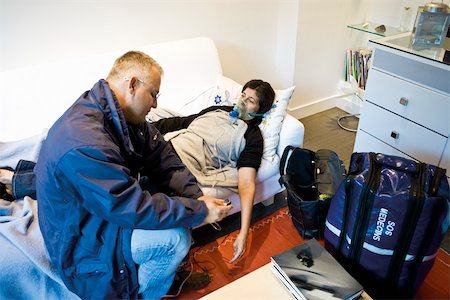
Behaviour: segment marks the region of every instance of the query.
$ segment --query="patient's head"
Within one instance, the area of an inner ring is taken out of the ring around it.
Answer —
[[[262,80],[257,79],[253,79],[246,83],[242,89],[242,93],[248,88],[255,90],[259,101],[259,108],[256,113],[259,114],[263,114],[270,110],[273,104],[275,97],[275,93],[273,89],[269,83]]]

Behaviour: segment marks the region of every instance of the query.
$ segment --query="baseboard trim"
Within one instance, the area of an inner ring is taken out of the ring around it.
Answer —
[[[305,105],[301,105],[293,108],[288,108],[288,112],[297,119],[300,119],[332,108],[337,107],[341,109],[350,114],[359,114],[362,106],[362,101],[356,95],[350,94],[340,95],[318,100],[311,103]]]

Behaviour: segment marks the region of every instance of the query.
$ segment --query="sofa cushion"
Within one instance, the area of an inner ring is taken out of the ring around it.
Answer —
[[[269,160],[273,160],[276,154],[276,150],[279,142],[279,134],[283,120],[287,112],[287,108],[290,100],[295,89],[295,85],[286,89],[280,90],[275,90],[276,95],[275,97],[274,106],[265,116],[262,122],[259,126],[264,138],[264,147],[263,158]],[[243,85],[238,83],[231,79],[225,76],[219,75],[217,79],[216,87],[210,94],[209,106],[214,105],[232,105],[237,102],[242,90]]]

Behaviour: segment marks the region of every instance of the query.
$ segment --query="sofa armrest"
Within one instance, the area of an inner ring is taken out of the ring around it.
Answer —
[[[277,154],[281,157],[286,146],[290,145],[299,147],[303,147],[304,131],[304,125],[298,120],[289,114],[286,115],[283,121],[280,133],[280,140],[277,149]]]

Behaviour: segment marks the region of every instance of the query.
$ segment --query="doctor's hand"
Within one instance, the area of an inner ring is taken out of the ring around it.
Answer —
[[[241,231],[238,235],[234,243],[234,256],[230,261],[231,264],[243,256],[242,255],[245,253],[246,248],[246,244],[247,236]]]
[[[231,205],[227,205],[229,206],[224,205],[224,200],[208,196],[202,196],[197,199],[204,201],[208,209],[208,214],[204,220],[204,223],[212,223],[217,222],[221,220],[228,215],[229,211],[231,210],[233,206]]]

